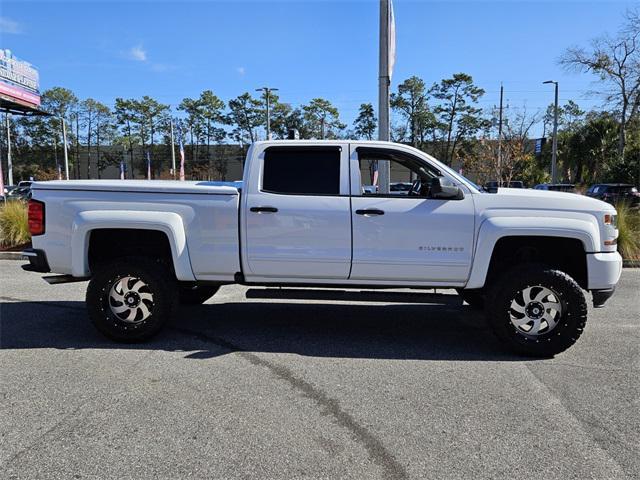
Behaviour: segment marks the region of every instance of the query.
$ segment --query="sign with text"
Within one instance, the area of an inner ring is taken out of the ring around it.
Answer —
[[[38,107],[40,104],[39,81],[39,75],[37,69],[29,63],[18,59],[9,49],[0,49],[0,95],[5,98],[27,106]]]

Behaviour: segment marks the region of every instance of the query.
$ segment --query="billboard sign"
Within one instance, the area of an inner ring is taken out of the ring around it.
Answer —
[[[39,75],[37,69],[30,63],[17,59],[9,49],[0,49],[0,94],[4,99],[18,103],[25,106],[36,107],[40,106],[39,79]]]

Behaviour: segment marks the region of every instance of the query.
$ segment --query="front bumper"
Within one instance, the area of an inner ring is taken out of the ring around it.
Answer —
[[[32,272],[45,273],[50,272],[50,268],[47,260],[45,251],[36,249],[31,248],[23,250],[22,254],[23,257],[29,260],[29,264],[22,265],[23,270]]]
[[[607,252],[603,253],[593,253],[587,254],[588,290],[609,290],[615,287],[620,278],[622,270],[622,258],[618,252]]]
[[[622,272],[622,256],[617,252],[607,252],[605,253],[595,253],[587,254],[588,288],[593,293],[593,303],[596,308],[602,307],[604,304],[613,294]]]

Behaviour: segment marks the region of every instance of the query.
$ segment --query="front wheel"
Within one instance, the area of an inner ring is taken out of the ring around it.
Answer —
[[[177,301],[176,284],[170,271],[161,263],[150,258],[140,257],[126,257],[96,268],[87,290],[86,300],[90,318],[95,327],[108,338],[120,342],[138,342],[148,339],[157,333],[174,312]]]
[[[567,349],[576,342],[584,330],[587,318],[587,304],[581,288],[571,277],[560,271],[551,269],[541,265],[533,265],[526,267],[520,267],[504,274],[490,290],[486,305],[487,319],[497,337],[515,353],[539,357],[550,357]]]

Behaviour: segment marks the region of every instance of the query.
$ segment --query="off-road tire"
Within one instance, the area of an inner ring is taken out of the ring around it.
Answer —
[[[512,351],[518,354],[537,357],[551,357],[571,347],[578,339],[584,330],[587,319],[587,303],[581,287],[566,273],[538,264],[529,264],[519,266],[503,274],[490,288],[486,300],[487,321],[498,338]],[[519,330],[512,322],[510,312],[513,299],[528,287],[547,287],[556,294],[562,306],[562,311],[554,328],[546,333],[535,335],[528,335]]]
[[[129,343],[140,342],[148,339],[158,333],[175,311],[177,303],[177,285],[172,273],[168,267],[156,259],[142,257],[125,257],[97,266],[89,283],[86,295],[86,302],[90,319],[93,324],[103,335],[117,342]],[[145,319],[136,323],[129,323],[122,320],[112,310],[113,301],[111,295],[112,287],[124,277],[132,277],[142,280],[145,284],[144,291],[152,295],[152,301],[145,302],[150,315]]]
[[[477,310],[483,310],[485,303],[485,296],[483,292],[476,290],[455,289],[464,302],[466,302],[472,309]]]
[[[216,294],[220,287],[221,286],[195,286],[191,287],[180,287],[178,295],[180,304],[189,305],[198,305],[203,303]]]

